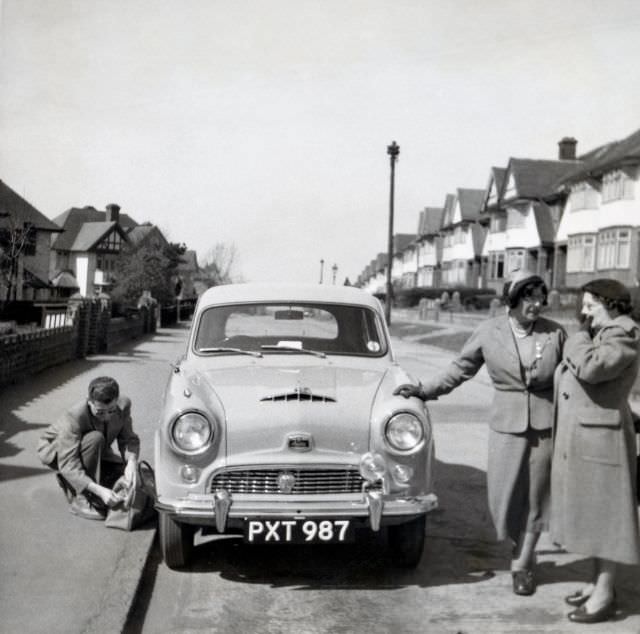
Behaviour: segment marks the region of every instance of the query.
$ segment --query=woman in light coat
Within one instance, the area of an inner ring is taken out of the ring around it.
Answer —
[[[576,609],[567,615],[573,622],[594,623],[610,619],[616,611],[614,586],[616,563],[640,564],[640,544],[636,496],[636,441],[628,397],[638,371],[640,343],[640,328],[629,316],[631,305],[629,291],[616,280],[599,279],[583,286],[582,313],[586,319],[583,329],[566,340],[563,360],[556,373],[556,414],[554,452],[552,466],[552,494],[551,533],[554,540],[570,551],[595,558],[595,573],[592,582],[564,600]]]
[[[535,547],[541,531],[546,530],[548,524],[551,459],[552,449],[551,430],[553,418],[553,375],[562,355],[562,349],[566,336],[560,325],[539,315],[546,302],[547,290],[542,278],[527,271],[517,271],[505,286],[506,313],[481,323],[472,334],[459,355],[442,374],[421,385],[404,385],[397,388],[396,393],[428,400],[448,393],[463,382],[473,377],[484,363],[495,388],[490,416],[489,449],[487,479],[489,508],[499,541],[509,537],[515,547],[511,564],[513,591],[520,595],[530,595],[536,590],[533,571]]]

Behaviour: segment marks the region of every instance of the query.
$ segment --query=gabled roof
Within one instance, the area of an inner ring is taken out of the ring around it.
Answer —
[[[421,211],[421,222],[418,231],[418,237],[427,236],[433,236],[439,234],[442,225],[444,214],[444,208],[434,207],[426,207],[422,213]]]
[[[442,227],[449,226],[453,223],[453,216],[455,208],[456,200],[456,196],[453,194],[446,194],[444,207],[443,208],[443,218]]]
[[[0,223],[3,222],[2,218],[8,213],[15,223],[16,222],[21,226],[25,223],[33,225],[37,230],[55,232],[61,231],[60,227],[46,217],[39,211],[2,181],[0,179]]]
[[[197,255],[195,250],[187,250],[181,257],[177,267],[178,271],[185,272],[194,272],[199,270],[197,259]]]
[[[552,196],[556,193],[558,181],[574,171],[581,162],[573,160],[547,160],[511,158],[508,165],[500,198],[504,198],[512,175],[516,189],[515,198],[536,199]]]
[[[481,255],[484,244],[484,241],[486,233],[486,228],[478,223],[471,223],[471,234],[474,253],[476,255]]]
[[[162,240],[164,244],[168,244],[166,239],[158,227],[149,223],[145,223],[128,229],[127,234],[130,242],[135,245],[139,245],[145,241],[152,234],[158,235]]]
[[[620,141],[615,141],[602,145],[579,157],[580,161],[579,165],[571,172],[558,180],[557,186],[578,181],[588,177],[597,177],[614,168],[629,163],[636,163],[640,161],[640,129]]]
[[[492,189],[492,185],[495,190],[498,197],[498,199],[503,189],[507,171],[507,168],[503,168],[492,166],[490,170],[490,174],[481,209],[480,214],[486,213],[488,211],[489,199]]]
[[[67,251],[72,249],[81,228],[84,223],[95,223],[106,222],[106,212],[97,210],[93,207],[87,206],[83,208],[71,208],[53,219],[56,224],[65,230],[57,237],[51,248],[58,251]],[[126,214],[120,213],[118,223],[126,231],[139,225]]]
[[[554,226],[552,214],[550,207],[540,201],[533,203],[534,216],[537,227],[538,233],[541,243],[553,243],[555,239],[556,227]]]
[[[484,200],[485,190],[481,189],[469,189],[457,188],[457,196],[460,208],[462,221],[476,221],[478,218],[482,204]]]
[[[72,272],[68,270],[63,270],[56,275],[51,282],[52,287],[60,288],[79,289],[79,284]]]
[[[126,241],[126,235],[116,222],[86,222],[81,226],[79,231],[73,244],[68,250],[83,252],[89,251],[95,247],[103,238],[113,230],[117,231]]]
[[[394,254],[398,254],[402,252],[414,242],[415,238],[415,234],[395,234],[393,238],[393,250]]]

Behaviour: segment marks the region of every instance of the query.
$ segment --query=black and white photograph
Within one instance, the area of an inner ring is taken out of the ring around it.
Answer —
[[[627,0],[0,0],[0,633],[49,634],[490,634],[640,634],[640,3]]]

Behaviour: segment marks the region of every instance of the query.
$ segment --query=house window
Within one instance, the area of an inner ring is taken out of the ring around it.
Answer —
[[[523,249],[519,249],[517,250],[511,250],[507,252],[507,266],[509,273],[517,269],[525,269],[525,253]]]
[[[630,247],[631,233],[629,229],[609,229],[600,233],[598,241],[598,269],[628,268],[630,261]]]
[[[490,233],[501,233],[506,231],[507,219],[507,215],[504,213],[497,213],[495,214],[491,214],[490,219],[490,225],[489,229]]]
[[[579,183],[573,187],[571,193],[571,211],[577,211],[587,209],[598,209],[598,198],[597,191],[586,183]]]
[[[507,214],[507,226],[510,228],[521,228],[525,226],[526,215],[526,211],[522,211],[518,209],[514,208],[509,208]]]
[[[566,268],[567,272],[593,271],[595,266],[596,240],[595,235],[579,235],[569,237],[567,252],[567,261]]]
[[[504,279],[504,266],[505,258],[504,253],[493,252],[489,254],[490,279],[499,280]]]
[[[627,174],[622,171],[617,171],[607,174],[603,177],[602,196],[602,202],[605,203],[618,200],[630,200],[634,198],[634,182]]]

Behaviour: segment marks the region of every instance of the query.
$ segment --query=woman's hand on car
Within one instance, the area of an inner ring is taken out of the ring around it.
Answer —
[[[426,400],[422,388],[421,384],[416,385],[412,384],[402,384],[394,390],[393,395],[400,395],[406,398],[414,397],[418,398],[422,400]]]

